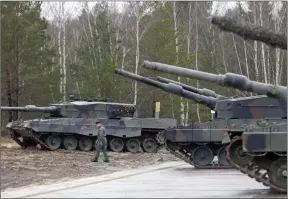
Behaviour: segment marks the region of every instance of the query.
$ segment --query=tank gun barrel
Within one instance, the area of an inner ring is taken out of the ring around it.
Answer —
[[[226,73],[225,75],[219,74],[220,75],[195,70],[179,67],[161,63],[154,62],[144,61],[142,67],[153,70],[160,71],[176,75],[187,77],[210,82],[217,84],[221,86],[231,87],[237,89],[250,92],[256,93],[260,95],[266,95],[270,97],[283,99],[287,101],[287,87],[276,85],[267,84],[255,81],[250,80],[245,76],[232,73]]]
[[[222,97],[223,96],[219,95],[212,90],[204,88],[203,89],[199,89],[182,83],[169,79],[162,77],[157,77],[157,80],[162,82],[165,83],[171,83],[181,86],[182,88],[191,92],[193,92],[201,95],[208,96],[216,98],[218,97]]]
[[[131,73],[123,70],[115,69],[115,73],[125,77],[127,77],[136,81],[138,81],[163,90],[189,99],[194,101],[197,103],[205,105],[211,109],[214,109],[216,104],[216,99],[212,97],[209,97],[201,95],[188,91],[184,89],[180,86],[172,83],[165,84],[142,76]]]
[[[57,110],[57,107],[53,106],[47,107],[37,107],[33,105],[31,106],[32,105],[28,105],[24,107],[11,107],[1,106],[1,111],[11,111],[28,112],[40,112],[49,113],[53,112]]]
[[[231,32],[236,34],[244,38],[244,39],[255,40],[262,42],[263,42],[274,47],[276,47],[287,50],[287,36],[283,34],[279,33],[276,33],[270,30],[257,26],[250,24],[245,25],[240,23],[237,23],[236,20],[232,19],[233,18],[227,17],[213,16],[211,22],[222,30],[227,32]]]

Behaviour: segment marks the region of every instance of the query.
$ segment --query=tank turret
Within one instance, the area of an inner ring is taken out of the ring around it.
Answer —
[[[24,107],[12,107],[2,106],[0,111],[7,111],[30,112],[37,112],[50,113],[49,118],[59,118],[57,117],[64,118],[68,117],[71,118],[93,118],[96,116],[106,118],[110,118],[133,117],[136,110],[135,106],[131,104],[115,103],[110,102],[94,101],[82,101],[78,100],[80,101],[75,101],[56,104],[51,104],[51,106],[45,107],[37,107],[34,105],[28,105]]]
[[[28,112],[37,112],[50,113],[55,112],[59,109],[55,106],[43,107],[37,107],[34,105],[28,105],[24,107],[11,107],[1,106],[1,111],[11,111]]]
[[[225,97],[220,95],[219,95],[212,90],[204,88],[203,89],[199,89],[182,83],[175,81],[173,81],[173,80],[161,77],[157,77],[157,80],[162,82],[165,83],[172,83],[180,86],[184,89],[192,92],[195,93],[206,96],[208,96],[216,98],[221,97]]]
[[[231,32],[236,34],[244,38],[244,39],[255,40],[266,43],[266,44],[283,49],[287,49],[287,37],[285,34],[277,33],[274,32],[265,28],[257,26],[250,24],[245,24],[239,23],[235,20],[229,17],[223,16],[213,16],[211,21],[213,25],[217,25],[222,31]]]
[[[194,101],[197,103],[205,105],[211,109],[215,109],[216,99],[214,98],[201,95],[189,91],[178,85],[171,83],[167,83],[169,84],[159,82],[145,77],[128,72],[123,70],[115,69],[115,73],[125,77],[127,77],[136,81],[138,81],[163,90],[189,99]]]
[[[269,97],[282,99],[287,101],[287,87],[282,86],[278,85],[267,84],[255,81],[250,80],[245,76],[232,73],[226,73],[225,75],[219,74],[219,75],[211,73],[194,70],[175,66],[170,65],[161,63],[155,62],[144,61],[142,67],[153,70],[160,71],[176,75],[183,76],[196,79],[198,80],[202,80],[210,82],[217,84],[221,86],[231,87],[237,89],[250,92],[256,93],[260,95],[266,95]]]

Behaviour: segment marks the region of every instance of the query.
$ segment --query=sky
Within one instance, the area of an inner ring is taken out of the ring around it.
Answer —
[[[225,14],[228,9],[232,9],[236,7],[237,5],[236,1],[213,1],[212,8],[212,13],[210,14],[214,15],[217,10],[217,15],[225,15]],[[66,2],[65,3],[65,12],[69,13],[72,17],[78,17],[81,12],[82,6],[81,8],[80,2],[72,1],[68,1]],[[42,4],[42,16],[43,16],[49,20],[53,20],[53,6],[55,10],[55,4],[56,6],[58,2],[49,2],[47,1]],[[282,2],[275,2],[274,0],[273,5],[274,3],[274,9],[273,7],[272,14],[277,17],[278,10],[282,7]],[[114,1],[119,11],[123,10],[123,6],[125,3],[125,1]],[[242,7],[245,11],[250,11],[248,5],[246,1],[240,1],[240,3]],[[93,6],[94,6],[96,2],[91,1],[87,3],[90,10]]]
[[[214,15],[216,11],[216,9],[219,13],[216,15],[224,15],[226,11],[230,8],[231,9],[235,8],[237,5],[237,1],[213,1],[212,8],[212,13],[210,14]],[[273,5],[271,13],[273,17],[278,17],[279,15],[279,11],[282,7],[283,5],[282,1],[269,1],[269,3]],[[250,12],[249,6],[247,2],[248,1],[239,1],[243,10],[247,12]]]
[[[79,1],[66,1],[64,5],[65,12],[70,14],[72,18],[74,18],[80,15],[82,7],[81,6],[81,2]],[[55,2],[51,1],[52,2],[45,1],[42,5],[42,16],[49,20],[53,20],[54,12],[53,14],[53,9],[57,8],[57,4],[59,4],[59,2]],[[125,2],[120,1],[116,1],[115,3],[119,11],[121,11],[123,6]],[[92,9],[93,7],[97,2],[95,1],[89,1],[88,4],[89,9]]]
[[[237,1],[213,1],[212,8],[212,13],[211,13],[212,15],[216,14],[216,10],[217,11],[217,15],[225,15],[225,14],[228,9],[232,9],[236,7],[237,5]],[[249,11],[249,9],[248,5],[246,1],[240,1],[240,3],[244,11]]]
[[[230,8],[231,9],[235,7],[236,5],[236,1],[229,1],[225,2],[221,1],[220,2],[216,1],[214,1],[212,7],[212,14],[215,13],[216,9],[219,13],[220,14],[224,14],[226,10]],[[81,9],[80,2],[72,1],[66,1],[64,5],[65,12],[69,13],[72,17],[77,17],[81,13]],[[55,10],[55,6],[56,8],[58,2],[47,2],[47,1],[43,3],[42,8],[42,16],[43,16],[49,20],[52,20],[53,18],[53,7]],[[121,11],[125,2],[121,1],[115,1],[117,8]],[[94,6],[96,2],[91,1],[87,3],[90,10],[93,6]],[[246,8],[245,3],[247,6],[246,2],[242,2],[244,9]]]

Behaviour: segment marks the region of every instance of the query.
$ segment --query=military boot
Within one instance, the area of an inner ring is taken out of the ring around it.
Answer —
[[[98,158],[95,157],[91,159],[91,162],[98,162]]]
[[[110,160],[106,159],[103,161],[109,163],[109,161]]]

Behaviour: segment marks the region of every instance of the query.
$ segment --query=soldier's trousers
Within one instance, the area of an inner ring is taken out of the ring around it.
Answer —
[[[96,150],[95,159],[98,160],[101,150],[102,151],[104,156],[104,160],[107,161],[109,160],[107,150],[107,140],[98,140],[98,142],[96,146]]]

